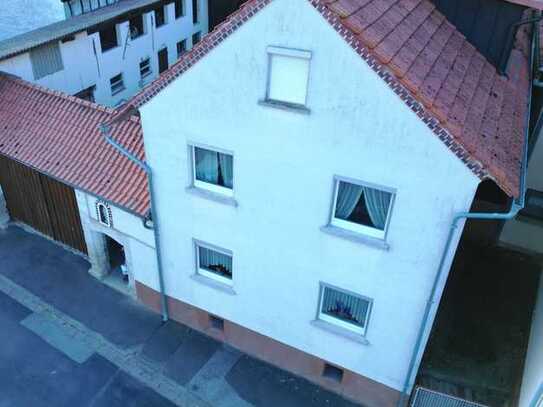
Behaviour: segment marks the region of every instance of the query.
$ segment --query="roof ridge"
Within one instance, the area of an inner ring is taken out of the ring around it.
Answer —
[[[0,80],[2,77],[13,82],[17,83],[22,86],[29,88],[34,89],[42,93],[46,94],[66,100],[89,108],[96,111],[100,111],[105,113],[112,114],[116,111],[112,108],[79,98],[61,91],[56,90],[31,82],[25,80],[18,76],[2,71],[0,71]]]

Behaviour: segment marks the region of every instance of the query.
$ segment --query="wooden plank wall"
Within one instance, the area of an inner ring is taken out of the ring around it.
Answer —
[[[73,189],[26,166],[4,157],[0,156],[0,183],[4,192],[9,213],[12,218],[28,225],[42,233],[83,253],[87,253],[82,227],[74,191]]]

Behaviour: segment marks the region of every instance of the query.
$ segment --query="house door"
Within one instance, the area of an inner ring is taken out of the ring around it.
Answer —
[[[40,173],[22,164],[4,157],[0,157],[0,183],[4,193],[8,211],[12,219],[26,224],[38,231],[83,253],[87,251],[74,190],[66,185]]]
[[[168,52],[167,48],[164,48],[158,52],[159,73],[160,74],[167,70],[168,68]]]

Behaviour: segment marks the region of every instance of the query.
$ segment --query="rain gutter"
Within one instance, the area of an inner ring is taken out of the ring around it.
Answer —
[[[151,167],[146,163],[138,158],[112,138],[111,133],[111,127],[107,124],[102,124],[100,129],[107,143],[114,147],[118,151],[141,168],[146,173],[148,180],[148,184],[150,199],[150,212],[153,223],[153,227],[156,249],[158,272],[159,287],[160,289],[162,320],[165,322],[169,320],[169,312],[165,290],[161,244],[161,240],[160,231],[158,223],[158,217],[156,213],[156,205],[153,180],[153,173]],[[149,229],[151,227],[145,227]]]
[[[528,98],[528,108],[526,118],[523,151],[523,157],[520,178],[520,189],[519,197],[513,201],[509,211],[505,213],[492,213],[460,212],[454,215],[444,249],[442,253],[437,272],[435,276],[430,294],[427,301],[411,357],[406,377],[401,395],[397,404],[398,407],[404,407],[407,403],[416,378],[417,368],[417,361],[425,346],[424,340],[426,331],[433,323],[433,319],[431,319],[431,314],[434,304],[438,304],[440,300],[440,295],[438,291],[439,284],[445,272],[445,265],[452,248],[452,243],[461,220],[475,219],[482,220],[508,220],[514,218],[525,205],[526,183],[526,178],[528,158],[528,144],[530,129],[530,122],[532,102],[532,91],[531,86]],[[531,51],[529,66],[530,84],[532,84],[534,55],[535,51],[534,47],[537,30],[534,29],[532,34]],[[535,23],[540,21],[541,17],[538,18],[522,22],[516,25],[529,23],[527,22]]]

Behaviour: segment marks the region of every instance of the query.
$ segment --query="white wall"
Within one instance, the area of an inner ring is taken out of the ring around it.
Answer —
[[[158,51],[167,46],[170,67],[177,59],[176,43],[187,38],[188,49],[191,47],[193,34],[201,31],[203,36],[208,30],[208,8],[206,0],[201,0],[201,18],[199,24],[194,25],[192,21],[192,1],[185,0],[185,16],[175,20],[174,3],[166,4],[167,24],[157,28],[150,22],[154,20],[154,12],[144,13],[145,34],[133,40],[128,39],[128,20],[117,25],[118,39],[119,45],[115,48],[102,52],[98,33],[89,35],[85,32],[77,33],[74,41],[59,43],[64,66],[62,70],[37,80],[33,76],[29,52],[0,61],[0,70],[17,75],[26,80],[57,90],[73,94],[94,85],[96,86],[95,99],[97,103],[113,106],[127,100],[148,83],[158,76]],[[126,90],[115,95],[111,94],[110,79],[122,71]],[[139,63],[147,57],[151,58],[153,74],[145,78],[144,82],[140,84]]]
[[[533,312],[533,318],[531,328],[530,339],[527,352],[523,377],[519,407],[535,407],[535,404],[530,404],[535,400],[537,391],[543,386],[543,274],[540,279],[539,289],[537,302]]]
[[[144,228],[141,218],[120,208],[110,204],[112,219],[112,227],[108,227],[103,225],[98,222],[96,207],[97,198],[81,191],[76,190],[76,195],[82,223],[84,229],[110,236],[124,247],[127,260],[127,265],[135,280],[143,282],[149,285],[153,285],[158,284],[158,278],[154,234],[152,230]],[[87,241],[87,246],[93,243]],[[89,236],[85,238],[89,241]],[[88,256],[93,256],[90,252]]]
[[[219,46],[141,109],[147,157],[154,170],[165,261],[165,286],[169,295],[295,347],[401,390],[423,310],[453,216],[458,211],[468,211],[479,181],[351,49],[306,0],[275,0]],[[388,237],[391,248],[387,251],[324,234],[320,229],[329,219],[334,175],[346,176],[398,189]],[[268,44],[313,51],[308,98],[309,116],[258,105],[265,94]],[[323,331],[309,323],[316,315],[320,280],[375,299],[367,336],[369,346]],[[196,142],[233,151],[236,207],[211,201],[185,191],[190,182],[187,143]],[[193,237],[234,252],[234,289],[238,295],[230,295],[193,281],[194,267]]]

